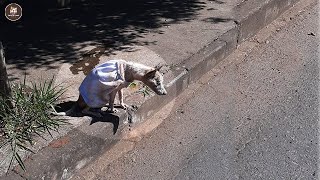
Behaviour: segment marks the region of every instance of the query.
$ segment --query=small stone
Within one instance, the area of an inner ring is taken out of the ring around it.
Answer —
[[[312,33],[309,33],[306,35],[315,36],[315,34],[311,32]]]

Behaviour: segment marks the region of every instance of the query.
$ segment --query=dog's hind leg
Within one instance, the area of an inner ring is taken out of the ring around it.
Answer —
[[[85,115],[93,116],[99,118],[103,117],[100,112],[96,112],[91,110],[93,109],[89,107],[85,102],[81,94],[80,94],[78,99],[77,102],[77,107],[78,105],[79,109],[83,110],[80,112]]]
[[[78,109],[83,109],[87,106],[83,99],[83,98],[80,94],[79,97],[77,101],[72,106],[70,109],[64,112],[53,112],[50,114],[57,116],[70,116],[77,112],[78,111],[80,110]]]

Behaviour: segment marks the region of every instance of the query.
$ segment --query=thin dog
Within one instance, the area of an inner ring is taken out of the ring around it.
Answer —
[[[121,108],[126,109],[127,105],[123,101],[123,94],[122,89],[128,87],[130,83],[136,80],[141,81],[157,94],[160,95],[166,95],[167,92],[163,84],[163,77],[159,70],[162,67],[152,67],[146,66],[142,64],[127,61],[123,60],[111,60],[106,62],[95,67],[85,78],[81,84],[79,88],[79,97],[75,105],[69,110],[65,112],[53,113],[56,115],[70,115],[78,108],[86,115],[91,115],[97,117],[102,117],[101,113],[101,108],[108,104],[109,109],[107,109],[111,112],[117,112],[114,106],[114,102],[116,94],[118,93],[119,100]]]

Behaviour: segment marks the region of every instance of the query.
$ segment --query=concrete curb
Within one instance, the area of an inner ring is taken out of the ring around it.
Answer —
[[[174,76],[167,86],[168,95],[160,97],[158,96],[153,96],[144,102],[133,115],[134,123],[141,123],[160,109],[166,104],[171,101],[193,82],[197,80],[222,60],[236,49],[237,45],[256,34],[259,30],[267,25],[271,22],[287,9],[294,5],[299,0],[247,0],[237,6],[233,9],[234,15],[234,27],[205,46],[199,51],[183,61],[182,63],[170,69],[170,73]],[[121,113],[120,117],[112,115],[108,115],[103,119],[92,120],[97,122],[89,125],[85,123],[71,130],[59,139],[52,142],[46,147],[26,160],[26,166],[31,170],[22,175],[30,179],[69,179],[78,170],[99,156],[103,152],[111,148],[117,142],[121,139],[121,133],[123,133],[124,127],[128,126],[126,119],[127,119],[126,113]],[[7,176],[3,177],[5,179],[22,179],[17,173],[11,173]],[[107,131],[111,129],[115,130],[113,132]],[[113,122],[111,124],[102,122]]]
[[[231,29],[204,47],[199,51],[181,63],[177,70],[171,69],[176,76],[167,86],[169,95],[160,98],[156,96],[153,97],[147,101],[140,107],[135,115],[139,122],[151,115],[150,111],[157,112],[165,104],[166,104],[172,100],[178,95],[189,85],[200,78],[204,74],[213,68],[222,60],[236,49],[237,45],[256,34],[261,29],[270,23],[286,10],[294,5],[299,0],[283,0],[285,1],[270,0],[266,2],[263,0],[256,1],[250,0],[238,5],[234,10],[234,12],[238,12],[234,15],[235,19],[235,26]],[[156,104],[160,106],[156,110],[152,104]]]
[[[300,0],[282,0],[284,1],[270,0],[266,1],[260,0],[255,1],[247,1],[243,3],[236,7],[234,11],[235,13],[235,21],[237,22],[239,30],[238,35],[238,44],[253,36],[258,31],[263,27],[267,25],[275,19],[286,10],[291,7]]]

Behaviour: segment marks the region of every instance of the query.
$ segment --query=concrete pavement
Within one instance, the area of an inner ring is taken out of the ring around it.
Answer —
[[[47,78],[54,74],[58,75],[55,81],[66,83],[71,86],[64,97],[66,101],[74,100],[77,96],[77,87],[88,70],[96,65],[110,58],[121,58],[139,61],[148,65],[163,64],[166,82],[168,87],[169,95],[160,99],[157,95],[145,98],[141,95],[134,93],[135,89],[129,89],[127,93],[126,102],[137,106],[138,110],[133,115],[133,125],[128,125],[128,115],[124,113],[117,115],[108,114],[102,119],[93,119],[86,117],[70,118],[71,126],[61,128],[59,133],[54,133],[52,138],[48,137],[52,142],[40,140],[34,148],[37,153],[27,160],[27,167],[35,171],[30,171],[24,175],[32,179],[57,177],[58,178],[70,178],[74,172],[86,165],[102,153],[111,148],[121,139],[126,127],[138,125],[180,94],[184,89],[236,49],[237,45],[251,36],[296,2],[292,0],[280,1],[271,0],[247,1],[229,1],[188,1],[179,5],[173,2],[149,3],[140,2],[136,4],[117,2],[122,6],[105,6],[98,3],[89,8],[85,7],[75,8],[68,11],[52,11],[49,17],[40,17],[39,21],[34,21],[26,15],[24,21],[13,24],[6,22],[0,34],[14,34],[14,36],[2,36],[1,38],[7,45],[6,49],[10,75],[12,79],[19,79],[25,70],[31,80],[37,80],[40,76]],[[11,178],[16,179],[18,175],[12,174]],[[79,17],[79,12],[84,13]],[[49,18],[47,22],[45,18]]]
[[[129,150],[120,146],[112,152],[107,152],[96,161],[81,171],[73,179],[197,179],[289,179],[319,179],[319,87],[319,24],[317,23],[319,15],[319,5],[315,5],[305,8],[302,2],[258,33],[255,37],[244,43],[233,53],[205,76],[185,90],[173,106],[176,111],[167,113],[168,108],[163,109],[149,120],[157,122],[167,116],[163,123],[147,136],[142,129],[149,129],[145,126],[133,131],[128,137],[128,142],[123,142]],[[120,154],[129,151],[124,156],[112,158],[113,153],[118,150]],[[132,143],[141,137],[146,136],[138,142]]]

